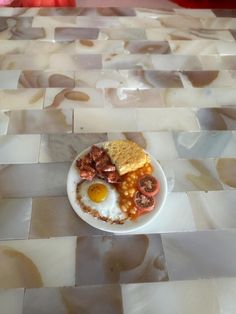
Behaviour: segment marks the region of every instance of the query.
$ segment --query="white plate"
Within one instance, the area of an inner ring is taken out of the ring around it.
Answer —
[[[135,230],[144,226],[151,222],[159,213],[165,202],[167,195],[167,181],[164,173],[160,165],[151,155],[146,152],[151,158],[151,163],[153,167],[153,175],[159,180],[160,184],[160,191],[156,197],[157,202],[155,208],[151,212],[139,217],[136,221],[127,220],[124,224],[113,224],[100,220],[85,212],[81,208],[79,204],[76,199],[76,190],[77,184],[81,179],[78,172],[76,168],[76,160],[80,158],[86,154],[90,151],[91,147],[80,153],[75,159],[72,164],[69,171],[67,181],[67,191],[68,197],[72,207],[79,217],[92,226],[101,230],[109,232],[118,233],[124,233]],[[95,145],[101,147],[105,143],[100,143]]]

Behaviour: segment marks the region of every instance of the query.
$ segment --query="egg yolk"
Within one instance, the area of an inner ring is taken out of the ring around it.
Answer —
[[[94,202],[98,203],[102,202],[107,198],[108,194],[108,190],[106,186],[100,183],[96,183],[91,185],[90,186],[88,190],[88,195],[90,199]]]

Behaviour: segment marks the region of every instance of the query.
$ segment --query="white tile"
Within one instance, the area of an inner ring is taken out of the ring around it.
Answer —
[[[199,130],[199,126],[196,117],[194,113],[191,109],[179,108],[170,109],[162,108],[156,109],[136,109],[137,115],[137,122],[139,131],[147,131],[180,130],[184,130],[188,131],[193,130]]]
[[[26,197],[49,196],[66,195],[66,180],[69,169],[71,163],[62,163],[29,164],[15,165],[6,165],[0,166],[0,197]]]
[[[207,193],[201,192],[189,192],[188,194],[193,211],[194,219],[196,223],[197,229],[201,230],[214,229],[219,229],[236,228],[236,212],[235,208],[236,200],[236,194],[234,190],[225,191],[211,191]]]
[[[9,116],[6,112],[2,111],[0,111],[0,134],[6,134],[7,132],[9,121]]]
[[[137,131],[136,118],[136,111],[133,109],[78,109],[74,111],[74,132],[78,133],[81,132],[109,132],[130,131]]]
[[[0,88],[10,89],[14,89],[18,87],[17,86],[21,70],[1,70],[0,73]]]
[[[54,162],[73,161],[75,157],[85,149],[96,143],[107,141],[107,137],[106,133],[85,133],[83,134],[43,134],[41,140],[39,161],[43,163],[48,162]]]
[[[167,314],[220,314],[215,291],[215,288],[211,280],[198,280],[196,281],[186,281],[144,284],[122,285],[122,291],[124,314],[158,314],[156,313]]]
[[[150,233],[162,233],[171,232],[192,231],[196,230],[195,224],[192,213],[191,207],[188,199],[186,193],[170,193],[167,197],[166,203],[160,211],[156,218],[146,226],[131,233],[147,234]]]
[[[26,89],[22,89],[10,90],[4,89],[0,90],[0,109],[11,110],[32,109],[41,109],[43,108],[43,104],[45,92],[44,89],[38,89],[36,88],[32,89],[28,88]]]
[[[236,297],[235,299],[236,293],[236,278],[224,278],[216,280],[215,280],[217,296],[218,296],[218,301],[220,309],[220,313],[223,314],[235,314],[236,312]]]
[[[48,88],[46,91],[45,99],[44,103],[44,107],[49,108],[57,108],[74,109],[82,107],[88,108],[93,107],[104,107],[104,98],[102,89],[88,88],[81,88],[67,89],[67,90],[60,88]]]
[[[22,314],[23,304],[24,293],[24,289],[14,289],[10,290],[0,290],[0,308],[1,314]]]
[[[0,239],[24,239],[28,238],[29,232],[30,223],[31,215],[32,201],[29,197],[29,199],[0,199]]]
[[[37,163],[39,155],[40,135],[34,134],[36,135],[8,135],[0,136],[0,163],[6,164],[19,163]]]
[[[187,280],[203,278],[208,278],[231,277],[236,276],[236,267],[235,263],[236,253],[236,244],[235,239],[236,235],[236,231],[231,230],[225,231],[203,231],[184,233],[171,233],[162,235],[162,241],[166,259],[168,272],[170,280]]]
[[[17,268],[17,259],[14,264],[14,252],[16,251],[20,252],[31,261],[41,276],[43,286],[53,287],[64,286],[73,286],[75,283],[75,259],[76,237],[68,237],[64,238],[55,238],[40,240],[28,240],[6,241],[0,241],[1,256],[4,257],[4,249],[6,248],[12,252],[12,258],[10,262],[7,254],[4,261],[5,262],[9,261],[9,265],[4,265],[4,273],[0,271],[0,286],[3,287],[9,283],[7,281],[12,277],[19,278],[20,269]],[[14,278],[10,280],[14,285]],[[19,283],[26,284],[23,280]],[[6,282],[2,281],[5,277]],[[22,264],[24,263],[22,259]]]

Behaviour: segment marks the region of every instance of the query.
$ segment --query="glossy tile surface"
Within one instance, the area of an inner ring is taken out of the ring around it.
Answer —
[[[185,9],[167,0],[150,1],[128,0],[124,3],[110,0],[108,8],[102,3],[95,7],[88,1],[80,0],[75,8],[19,8],[1,7],[0,12],[0,314],[101,314],[236,314],[235,291],[236,285],[235,248],[236,208],[236,106],[236,10],[208,9]],[[167,178],[168,193],[166,202],[157,215],[149,224],[125,234],[108,233],[94,228],[82,220],[71,207],[67,194],[67,175],[72,161],[85,149],[94,144],[115,139],[127,139],[135,142],[148,152],[160,163]]]

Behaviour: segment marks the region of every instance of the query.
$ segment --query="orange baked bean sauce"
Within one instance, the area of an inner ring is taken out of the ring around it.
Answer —
[[[147,162],[144,166],[134,171],[128,173],[123,176],[122,177],[122,183],[121,183],[117,185],[117,191],[119,192],[120,198],[120,206],[123,212],[127,213],[129,218],[131,219],[135,219],[139,216],[136,209],[133,198],[136,191],[137,191],[137,187],[138,179],[142,176],[148,174],[150,174],[149,175],[153,173],[153,168],[151,164]]]

